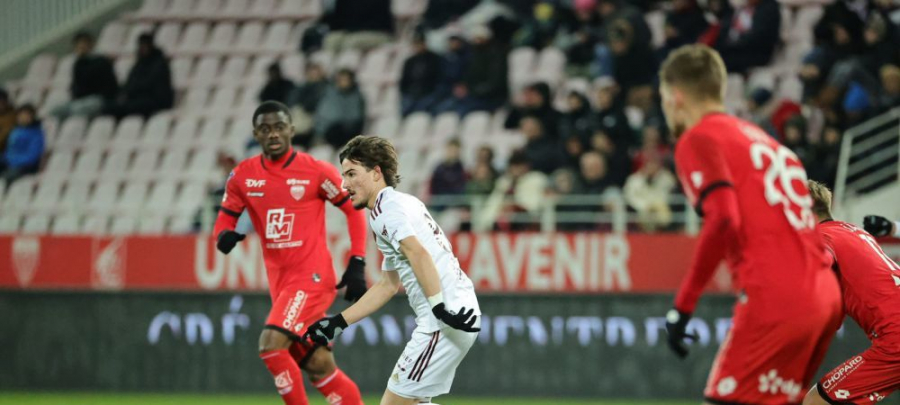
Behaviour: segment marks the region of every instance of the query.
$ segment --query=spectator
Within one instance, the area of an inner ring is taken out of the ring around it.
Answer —
[[[579,166],[581,156],[585,151],[585,146],[579,137],[570,137],[565,139],[563,144],[564,154],[564,166],[570,169],[577,170]]]
[[[746,73],[750,68],[767,65],[771,60],[780,35],[781,16],[779,6],[776,0],[746,0],[745,4],[735,9],[734,14],[729,24],[724,26],[717,39],[715,48],[719,51],[730,73]]]
[[[768,89],[760,87],[752,90],[745,99],[748,116],[747,119],[766,131],[769,135],[775,137],[777,133],[772,123],[772,117],[774,110],[779,104],[774,102],[772,92]]]
[[[490,172],[493,178],[499,177],[499,173],[494,164],[495,154],[493,150],[490,146],[486,145],[482,145],[478,150],[476,154],[476,164],[483,164],[490,169]]]
[[[333,11],[325,16],[325,21],[331,32],[325,37],[324,46],[325,50],[336,53],[344,49],[356,49],[362,51],[366,51],[391,42],[394,32],[394,18],[392,13],[390,0],[370,0],[363,3],[353,0],[335,0]]]
[[[503,230],[520,230],[527,227],[513,220],[512,216],[521,213],[537,214],[544,205],[548,182],[547,176],[540,172],[531,170],[531,162],[523,151],[516,151],[510,156],[506,172],[496,181],[495,186],[483,209],[473,220],[473,231],[486,231],[495,228]]]
[[[318,106],[315,115],[315,133],[318,138],[322,139],[336,149],[340,148],[354,136],[362,133],[366,115],[365,101],[355,81],[355,74],[350,70],[345,68],[336,73],[333,85],[329,86]]]
[[[667,227],[672,222],[672,214],[669,204],[669,197],[676,184],[675,176],[663,166],[660,156],[651,154],[639,171],[632,174],[628,177],[624,189],[624,199],[637,212],[639,225],[646,231],[654,231],[658,229]]]
[[[627,151],[631,145],[636,143],[622,105],[617,102],[618,88],[613,80],[608,77],[602,77],[595,80],[594,86],[596,89],[595,93],[596,109],[594,116],[594,122],[592,137],[594,132],[601,131],[608,135],[616,146]],[[583,140],[586,145],[591,144],[591,139],[589,138]]]
[[[430,195],[456,195],[463,194],[466,189],[466,173],[460,159],[460,153],[461,145],[459,140],[453,139],[448,142],[444,148],[445,156],[444,160],[434,169],[430,182]]]
[[[659,124],[646,124],[642,131],[642,146],[637,152],[632,160],[631,170],[634,172],[641,170],[648,160],[653,159],[658,159],[666,167],[671,167],[673,164],[672,148],[664,142],[661,128]]]
[[[604,22],[607,36],[614,22],[618,20],[623,20],[631,27],[634,34],[633,38],[634,42],[641,44],[650,44],[652,39],[652,34],[642,11],[638,8],[631,5],[632,1],[616,0],[599,0],[598,8],[601,17]],[[603,39],[608,40],[608,37]]]
[[[863,48],[863,28],[864,22],[858,14],[851,11],[847,6],[847,2],[837,1],[826,7],[824,14],[814,29],[816,41],[816,45],[810,53],[804,57],[800,71],[800,77],[804,84],[803,95],[803,100],[810,100],[818,98],[832,69],[837,62],[849,59],[858,54]],[[832,104],[837,96],[829,96],[828,105]]]
[[[881,68],[880,72],[881,86],[881,90],[878,95],[877,101],[878,111],[880,113],[884,112],[894,107],[900,106],[900,67],[893,65],[886,65]]]
[[[441,106],[438,111],[456,111],[461,117],[473,111],[493,111],[504,104],[508,96],[508,66],[506,56],[507,52],[506,47],[491,40],[491,30],[484,26],[479,26],[471,30],[471,37],[473,43],[471,57],[461,82],[454,85],[452,97]]]
[[[580,231],[592,228],[589,218],[585,218],[585,213],[589,217],[591,212],[595,211],[594,206],[586,206],[576,202],[574,199],[584,198],[578,194],[580,186],[577,174],[568,168],[563,168],[554,172],[551,177],[551,199],[555,202],[556,220],[556,231]]]
[[[440,85],[440,91],[443,98],[449,97],[455,85],[462,82],[470,59],[468,44],[466,42],[464,38],[458,35],[450,35],[447,42],[447,50],[443,55],[441,62],[441,69],[442,73]]]
[[[640,41],[636,35],[634,27],[625,19],[619,19],[614,21],[609,31],[609,47],[611,52],[614,78],[620,89],[620,99],[628,105],[637,107],[646,112],[650,110],[653,102],[653,89],[652,85],[655,79],[657,68],[656,59],[649,41]]]
[[[494,188],[495,182],[497,176],[492,167],[484,162],[478,162],[475,165],[465,186],[466,188],[465,193],[469,196],[485,196],[490,194]]]
[[[0,88],[0,154],[4,151],[7,143],[7,139],[10,133],[16,125],[16,119],[17,117],[15,109],[11,102],[9,95],[5,89]]]
[[[37,172],[44,152],[45,142],[45,134],[40,122],[37,118],[34,106],[27,104],[18,108],[16,115],[16,126],[9,135],[6,148],[0,162],[0,179],[5,180],[7,185],[25,175]]]
[[[704,16],[703,12],[698,5],[696,0],[674,0],[672,3],[672,9],[666,13],[665,25],[664,28],[665,40],[659,60],[663,60],[669,52],[681,46],[693,43],[697,41],[702,33],[706,31],[709,25]]]
[[[605,159],[605,172],[608,172],[608,179],[614,184],[619,187],[623,186],[627,177],[630,172],[631,162],[629,157],[628,150],[617,145],[608,134],[601,130],[594,133],[591,139],[590,150],[601,153]]]
[[[531,15],[528,15],[523,24],[516,34],[514,41],[514,45],[541,49],[549,45],[554,39],[559,28],[562,11],[552,3],[548,1],[539,1],[534,4]]]
[[[133,114],[143,115],[147,117],[159,111],[171,108],[174,102],[174,92],[168,60],[160,49],[155,46],[152,34],[146,33],[139,36],[138,40],[137,61],[129,73],[127,80],[115,102],[107,106],[108,113],[119,118]]]
[[[561,138],[567,140],[571,138],[586,139],[590,136],[594,125],[593,116],[590,103],[585,95],[574,91],[567,96],[568,111],[561,116],[560,130]]]
[[[53,107],[50,113],[61,121],[72,115],[78,115],[92,117],[101,113],[104,109],[105,105],[115,99],[119,89],[112,62],[107,57],[93,53],[94,39],[92,35],[82,31],[75,35],[73,42],[76,59],[72,67],[70,90],[71,100]]]
[[[520,120],[520,132],[524,135],[526,142],[523,152],[531,163],[530,165],[533,169],[548,175],[564,165],[564,158],[559,143],[546,135],[541,122],[537,117],[527,116]]]
[[[610,188],[617,186],[609,176],[607,168],[607,160],[604,155],[596,151],[590,151],[585,153],[581,156],[580,167],[580,182],[582,186],[580,190],[581,194],[602,195]]]
[[[293,91],[290,95],[288,104],[292,109],[293,121],[295,130],[298,135],[292,139],[292,143],[300,145],[308,149],[312,143],[313,116],[328,86],[328,82],[321,66],[316,63],[308,63],[305,69],[305,81],[301,84],[294,87]]]
[[[282,71],[278,62],[274,62],[268,66],[267,71],[268,76],[267,81],[259,95],[259,101],[262,102],[272,100],[288,104],[290,96],[294,93],[295,87],[293,82],[283,76]]]
[[[525,87],[522,92],[522,101],[520,105],[513,108],[507,117],[504,123],[504,128],[511,129],[518,127],[522,118],[526,116],[533,116],[540,120],[545,133],[549,137],[553,139],[558,139],[558,131],[561,118],[560,113],[553,108],[552,103],[552,96],[550,88],[545,82],[538,82]]]
[[[808,165],[811,161],[811,154],[806,136],[806,121],[801,114],[796,114],[786,121],[783,128],[784,136],[783,144],[794,152],[804,165]]]
[[[821,142],[813,148],[813,157],[807,166],[809,178],[823,183],[832,188],[834,187],[840,154],[841,140],[841,132],[837,127],[829,126],[824,129]]]
[[[421,33],[416,33],[412,45],[413,53],[404,63],[400,82],[401,104],[401,111],[404,116],[414,112],[422,112],[433,113],[436,107],[442,100],[439,86],[441,79],[442,58],[428,49],[424,37]]]
[[[590,74],[590,65],[594,57],[594,51],[598,38],[605,37],[602,33],[602,22],[599,16],[595,11],[597,0],[574,0],[572,16],[563,23],[562,32],[557,36],[556,45],[566,53],[566,76],[571,77],[579,77],[588,78]]]

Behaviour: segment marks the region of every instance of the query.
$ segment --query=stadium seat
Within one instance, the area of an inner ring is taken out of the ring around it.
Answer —
[[[116,22],[112,22],[105,25],[101,31],[95,46],[95,50],[97,53],[109,56],[119,54],[124,46],[124,39],[127,35],[128,31],[128,27],[124,23]]]
[[[391,5],[392,14],[399,19],[412,19],[423,14],[428,3],[428,0],[392,0]]]
[[[22,227],[21,232],[25,234],[44,234],[48,232],[50,227],[50,222],[48,216],[40,215],[32,215],[26,217]]]
[[[644,14],[644,17],[650,29],[652,36],[651,43],[654,48],[660,48],[665,42],[665,27],[666,13],[662,10],[654,10]]]
[[[68,213],[82,213],[84,209],[84,205],[87,203],[91,187],[91,183],[87,181],[74,179],[68,181],[57,206],[56,211],[63,214]]]
[[[45,117],[49,116],[52,109],[69,101],[70,99],[70,91],[66,88],[60,88],[54,87],[47,95],[39,111],[38,112],[39,116]]]
[[[168,233],[177,234],[182,234],[191,233],[193,226],[193,216],[189,214],[183,215],[177,215],[172,217],[168,224],[167,229]]]
[[[262,22],[246,22],[241,28],[231,52],[242,52],[250,54],[255,54],[260,53],[260,46],[263,34],[264,27]]]
[[[234,42],[237,31],[237,25],[228,21],[216,24],[212,31],[208,45],[204,49],[204,53],[223,54],[229,53]]]
[[[183,55],[195,55],[203,52],[207,43],[207,38],[209,34],[209,24],[205,22],[193,22],[188,24],[181,39],[173,53],[180,56]]]
[[[399,86],[391,85],[384,89],[382,93],[381,104],[382,102],[381,114],[392,115],[396,115],[400,113],[400,99]]]
[[[4,212],[4,215],[0,216],[0,234],[16,234],[19,232],[19,228],[22,221],[20,214],[11,212]]]
[[[537,66],[534,79],[546,82],[553,88],[556,88],[564,79],[566,60],[565,54],[558,48],[552,47],[547,47],[543,49],[538,57]]]
[[[272,55],[257,55],[253,58],[253,62],[249,71],[245,76],[244,82],[248,85],[261,86],[265,81],[267,77],[267,70],[270,64],[277,59]]]
[[[114,69],[117,80],[121,83],[125,83],[132,68],[134,64],[134,57],[130,56],[124,56],[116,59],[114,63]]]
[[[193,116],[202,114],[207,105],[209,97],[210,89],[203,87],[192,87],[187,92],[179,104],[177,110],[183,116]]]
[[[40,54],[30,61],[29,67],[21,83],[22,87],[28,87],[42,89],[47,87],[50,83],[54,73],[57,60],[56,56],[51,54]]]
[[[322,0],[284,0],[275,15],[285,18],[300,19],[316,19],[323,15],[323,7]]]
[[[334,69],[334,57],[333,53],[324,50],[320,50],[313,53],[309,58],[309,62],[313,62],[318,64],[328,75],[332,74]]]
[[[37,184],[37,189],[32,201],[29,205],[27,211],[32,214],[41,215],[48,215],[54,212],[63,190],[64,179],[60,178],[42,178]]]
[[[102,156],[101,150],[91,149],[82,150],[75,163],[72,173],[81,174],[88,174],[92,175],[97,173],[101,164]]]
[[[383,45],[367,53],[363,59],[360,67],[357,72],[357,76],[360,83],[367,84],[375,84],[382,85],[388,81],[387,69],[390,58],[393,51],[393,47],[389,45]]]
[[[67,54],[59,59],[51,82],[51,87],[55,90],[64,90],[68,92],[71,81],[75,59],[75,54]]]
[[[157,215],[142,216],[136,230],[137,234],[144,235],[155,235],[164,233],[166,226],[166,221],[165,217]]]
[[[168,179],[173,179],[179,176],[187,165],[188,151],[186,147],[181,147],[179,148],[170,148],[164,153],[158,171],[159,178]]]
[[[159,152],[155,149],[140,149],[129,167],[126,178],[131,179],[150,179],[155,173],[159,159]]]
[[[431,115],[426,113],[415,113],[406,117],[403,123],[399,139],[398,149],[406,149],[410,147],[418,147],[428,142],[430,137]]]
[[[247,57],[241,56],[230,56],[225,62],[217,79],[221,85],[230,86],[237,86],[243,84],[245,73],[247,70],[249,62]]]
[[[250,9],[243,15],[247,18],[269,20],[280,17],[276,12],[280,4],[280,0],[253,0],[250,5]]]
[[[171,112],[162,112],[151,117],[144,128],[144,132],[138,147],[143,150],[148,149],[156,151],[164,148],[167,142],[172,123],[172,116]]]
[[[155,32],[154,41],[158,47],[162,49],[165,54],[170,55],[176,50],[180,39],[182,28],[182,24],[174,22],[166,22],[159,27]]]
[[[146,181],[139,180],[129,175],[129,180],[124,182],[124,188],[115,203],[113,210],[114,213],[127,216],[138,216],[147,197],[148,185]]]
[[[388,84],[395,84],[399,83],[402,73],[403,66],[405,62],[412,54],[410,46],[396,45],[394,55],[389,62],[387,68],[386,79]]]
[[[103,180],[98,182],[93,192],[89,198],[85,208],[88,213],[99,214],[109,214],[115,207],[119,195],[120,182],[116,180],[112,180],[107,176],[102,176]]]
[[[374,123],[370,132],[374,135],[389,139],[395,139],[399,137],[401,121],[398,115],[382,115]]]
[[[157,19],[162,18],[165,14],[165,12],[169,5],[169,0],[144,0],[141,6],[132,16],[133,19]],[[170,0],[172,1],[180,1],[178,0]]]
[[[795,102],[799,102],[802,100],[803,88],[803,83],[797,76],[789,76],[783,77],[779,84],[778,90],[777,94],[778,98],[790,100]]]
[[[100,236],[107,234],[109,219],[108,215],[103,214],[87,215],[82,223],[82,227],[81,229],[82,233]]]
[[[210,19],[208,18],[218,19],[219,15],[223,9],[224,4],[224,0],[198,0],[189,18],[194,19]]]
[[[112,179],[120,179],[125,175],[131,160],[131,150],[114,150],[109,153],[100,169],[99,175],[99,179],[105,180]]]
[[[365,100],[366,114],[368,118],[373,119],[384,115],[382,111],[386,106],[381,100],[383,91],[381,86],[377,84],[360,84],[360,90]]]
[[[195,148],[201,150],[221,143],[226,138],[227,132],[227,119],[220,117],[212,117],[205,120],[199,133],[199,136],[195,138],[194,143]],[[220,92],[228,89],[219,89]]]
[[[208,147],[203,149],[199,149],[194,152],[183,174],[183,178],[187,180],[200,180],[204,181],[209,180],[211,176],[216,174],[216,152]]]
[[[84,138],[87,127],[87,119],[82,116],[72,116],[65,120],[62,125],[54,142],[53,147],[56,150],[74,150],[80,148]]]
[[[510,83],[510,91],[515,94],[528,83],[533,82],[533,78],[536,58],[534,49],[529,47],[519,47],[512,50],[508,55],[508,75]]]
[[[137,223],[135,217],[121,216],[117,216],[112,218],[112,223],[110,226],[109,233],[112,235],[129,235],[135,233],[137,229]]]
[[[291,47],[292,43],[290,39],[292,36],[293,25],[289,22],[283,21],[270,24],[261,45],[261,50],[265,52],[279,54],[297,50]]]
[[[219,18],[234,19],[238,19],[246,16],[249,11],[249,0],[225,0],[223,5],[219,12],[215,16]]]
[[[436,117],[432,131],[432,138],[433,144],[442,146],[453,137],[458,137],[459,116],[455,113],[450,112],[441,114]]]
[[[334,62],[335,70],[343,69],[345,68],[355,72],[361,64],[362,56],[361,51],[352,48],[342,50],[337,56]]]
[[[184,184],[169,212],[171,212],[181,216],[193,216],[202,205],[207,191],[205,183],[197,182],[189,182]]]
[[[134,115],[126,117],[120,121],[112,139],[111,147],[120,150],[133,150],[140,144],[143,131],[144,120],[142,116]]]
[[[189,81],[192,68],[194,64],[194,60],[192,57],[182,56],[181,57],[177,57],[171,60],[170,65],[173,86],[177,89],[184,89],[187,85]]]
[[[94,149],[103,150],[109,146],[116,123],[113,117],[107,116],[101,116],[92,120],[89,126],[83,145],[84,149]]]
[[[176,189],[176,185],[174,181],[168,180],[157,181],[151,189],[143,206],[143,211],[151,213],[162,214],[168,213],[174,200]]]
[[[478,140],[484,137],[485,134],[489,133],[489,129],[491,118],[489,113],[478,111],[480,112],[474,112],[466,115],[462,123],[461,136],[463,140]]]
[[[196,4],[196,0],[172,0],[165,9],[164,17],[166,20],[179,19],[192,15]]]
[[[50,233],[54,235],[69,235],[78,234],[80,230],[81,218],[80,216],[72,214],[67,214],[54,217],[50,230]]]
[[[287,56],[280,60],[279,63],[282,73],[286,78],[298,83],[305,82],[305,61],[302,53],[295,53]]]
[[[30,104],[38,107],[42,104],[44,93],[43,89],[35,87],[24,87],[18,94],[15,98],[15,105]]]
[[[43,171],[44,174],[51,173],[57,173],[66,174],[73,168],[74,152],[70,150],[60,149],[54,149],[51,153],[47,163]]]

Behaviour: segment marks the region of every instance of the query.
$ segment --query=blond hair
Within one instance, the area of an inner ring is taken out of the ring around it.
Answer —
[[[687,92],[693,98],[699,100],[710,100],[720,102],[724,99],[727,77],[727,72],[724,62],[718,52],[705,45],[692,44],[680,47],[669,54],[660,69],[659,76],[662,83],[669,86],[674,86]]]
[[[820,182],[813,180],[808,180],[808,186],[810,194],[813,200],[813,212],[817,215],[820,220],[828,219],[832,218],[831,208],[832,202],[832,193],[827,186]]]

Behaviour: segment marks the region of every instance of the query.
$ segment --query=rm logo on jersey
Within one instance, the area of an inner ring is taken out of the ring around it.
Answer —
[[[285,209],[271,209],[267,211],[265,234],[267,239],[276,242],[286,242],[291,240],[292,230],[294,219],[294,214],[285,214]]]
[[[265,186],[266,182],[266,180],[246,179],[245,182],[246,187],[251,188],[257,188]]]

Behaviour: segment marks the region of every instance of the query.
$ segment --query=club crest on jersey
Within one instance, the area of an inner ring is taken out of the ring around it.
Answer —
[[[304,196],[305,192],[305,186],[301,185],[295,185],[290,187],[290,193],[291,195],[294,199],[299,201]]]

